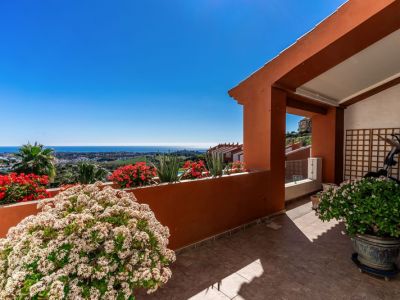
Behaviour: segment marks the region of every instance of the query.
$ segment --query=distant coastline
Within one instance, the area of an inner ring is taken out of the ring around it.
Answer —
[[[180,151],[188,150],[193,151],[204,152],[208,149],[204,148],[189,147],[181,146],[46,146],[53,149],[54,149],[56,153],[92,153],[107,153],[116,152],[139,153],[164,153]],[[14,153],[18,152],[19,146],[0,146],[0,153]]]

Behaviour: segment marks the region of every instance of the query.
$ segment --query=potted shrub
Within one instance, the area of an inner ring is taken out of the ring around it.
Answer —
[[[314,195],[311,195],[310,197],[312,204],[312,209],[317,210],[318,207],[320,202],[321,195],[322,193],[320,192]]]
[[[350,236],[353,242],[354,249],[358,255],[357,259],[362,264],[373,269],[378,270],[392,271],[396,268],[395,263],[399,254],[400,244],[400,186],[395,181],[385,178],[365,178],[358,181],[343,184],[339,187],[335,189],[330,189],[322,194],[317,212],[321,220],[326,221],[334,219],[344,222],[347,232]]]
[[[35,216],[29,216],[18,225],[10,230],[6,238],[0,240],[0,299],[124,299],[133,300],[139,289],[144,289],[151,293],[168,281],[171,276],[170,263],[175,260],[174,252],[168,249],[169,230],[158,222],[148,206],[137,202],[133,194],[107,187],[101,188],[101,182],[96,184],[73,187],[63,192],[41,205],[42,211]]]

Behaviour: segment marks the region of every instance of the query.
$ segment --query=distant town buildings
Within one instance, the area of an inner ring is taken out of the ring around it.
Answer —
[[[0,156],[0,174],[4,173],[8,173],[11,169],[14,163],[15,164],[17,161],[17,159],[12,156],[8,154],[3,154],[5,155]]]
[[[239,161],[243,162],[244,161],[244,157],[243,144],[236,143],[224,143],[211,148],[206,152],[211,153],[217,153],[222,155],[225,163],[236,162],[234,161]]]

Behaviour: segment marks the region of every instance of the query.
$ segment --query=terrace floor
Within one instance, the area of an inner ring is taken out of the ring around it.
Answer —
[[[218,300],[263,299],[400,299],[400,276],[388,282],[359,272],[350,259],[352,248],[349,238],[342,233],[343,226],[334,222],[324,223],[319,220],[311,209],[311,203],[305,200],[288,205],[286,214],[275,217],[271,223],[262,223],[233,234],[185,251],[178,254],[176,263],[172,267],[173,277],[164,288],[151,295],[138,296],[138,299],[148,300],[153,299],[213,299]]]

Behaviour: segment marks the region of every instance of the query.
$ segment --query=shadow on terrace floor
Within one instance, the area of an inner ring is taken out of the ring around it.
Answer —
[[[259,224],[242,231],[179,254],[176,263],[172,266],[173,277],[164,288],[151,295],[139,296],[138,299],[236,299],[384,299],[400,299],[400,278],[388,282],[360,273],[350,260],[352,250],[349,238],[342,234],[343,226],[334,222],[324,223],[318,220],[311,208],[311,203],[303,201],[298,205],[289,203],[287,214],[275,217],[272,224]]]

